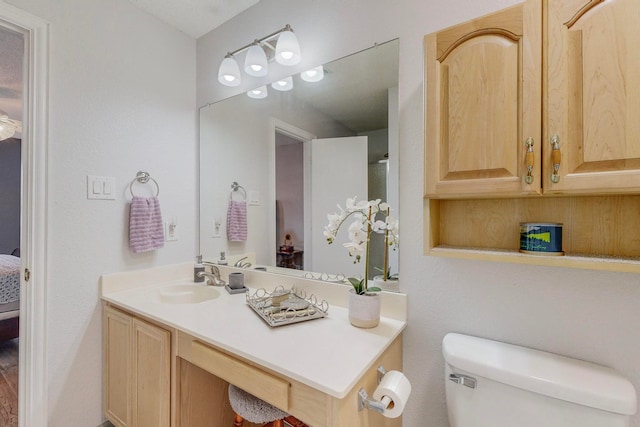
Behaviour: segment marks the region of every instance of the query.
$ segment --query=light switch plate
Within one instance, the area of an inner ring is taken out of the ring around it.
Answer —
[[[115,187],[115,177],[95,176],[87,175],[87,199],[94,200],[116,200]]]

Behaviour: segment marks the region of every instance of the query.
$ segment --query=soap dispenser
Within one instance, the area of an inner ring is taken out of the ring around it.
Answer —
[[[221,265],[226,265],[228,264],[226,259],[225,256],[225,252],[223,251],[224,252],[220,252],[220,257],[218,261],[218,264]]]
[[[196,263],[194,266],[194,277],[193,281],[196,282],[204,282],[205,278],[203,275],[199,276],[198,273],[206,271],[202,262],[202,255],[198,255],[196,258]]]

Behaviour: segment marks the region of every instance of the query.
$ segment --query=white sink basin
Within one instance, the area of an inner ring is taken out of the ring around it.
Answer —
[[[160,288],[158,292],[161,302],[171,304],[194,304],[214,299],[220,296],[219,291],[211,286],[190,284],[180,284],[176,285],[171,285]]]

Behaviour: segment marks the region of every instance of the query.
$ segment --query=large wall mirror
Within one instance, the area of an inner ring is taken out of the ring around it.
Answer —
[[[200,248],[205,260],[217,261],[222,251],[230,259],[239,254],[255,254],[255,263],[281,273],[300,275],[302,271],[320,273],[329,280],[337,275],[363,275],[363,265],[353,263],[342,243],[347,241],[345,226],[334,245],[328,245],[323,234],[328,214],[337,211],[337,203],[343,206],[347,197],[357,196],[358,200],[379,198],[388,201],[398,217],[398,40],[393,40],[323,65],[322,80],[314,82],[303,80],[299,74],[291,77],[293,88],[285,91],[275,89],[277,82],[264,88],[267,96],[257,99],[243,94],[200,108]],[[228,206],[232,200],[247,201],[247,234],[245,241],[230,241],[227,237]],[[373,267],[383,265],[383,243],[379,240],[371,245],[369,278],[379,273]],[[398,270],[398,252],[391,251],[389,262],[392,272]],[[236,192],[231,186],[234,182],[241,186]]]

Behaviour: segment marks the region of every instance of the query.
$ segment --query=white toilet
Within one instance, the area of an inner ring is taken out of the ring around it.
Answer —
[[[443,352],[446,363],[446,397],[450,427],[629,427],[629,416],[636,413],[637,405],[635,388],[628,380],[610,368],[554,354],[480,338],[451,333],[443,338]]]

